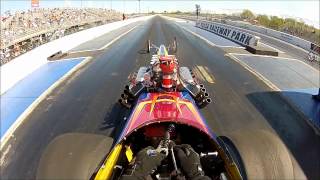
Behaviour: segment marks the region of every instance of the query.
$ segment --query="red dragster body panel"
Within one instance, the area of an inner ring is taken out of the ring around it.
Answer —
[[[127,124],[119,140],[121,140],[126,137],[130,134],[135,130],[148,124],[160,122],[174,122],[189,125],[194,127],[202,131],[211,137],[215,137],[210,131],[201,115],[198,110],[192,98],[188,93],[184,92],[175,92],[167,93],[148,93],[142,94],[138,100],[137,104],[134,108],[131,115],[128,120]]]

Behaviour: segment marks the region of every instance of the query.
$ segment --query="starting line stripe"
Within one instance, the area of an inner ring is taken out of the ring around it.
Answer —
[[[269,80],[261,74],[255,70],[245,63],[240,60],[235,56],[232,54],[226,54],[225,56],[229,57],[238,63],[246,69],[253,74],[259,79],[272,89],[275,91],[281,91],[280,88],[279,88]]]

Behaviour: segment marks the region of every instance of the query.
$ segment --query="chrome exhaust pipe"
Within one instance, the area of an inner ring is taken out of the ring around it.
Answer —
[[[130,103],[132,103],[134,100],[134,98],[130,95],[125,94],[121,94],[121,98],[128,101]]]
[[[199,108],[204,108],[204,107],[212,102],[212,99],[211,98],[207,98],[205,99],[201,102],[198,104]]]
[[[129,104],[126,100],[120,99],[119,98],[118,102],[125,107],[129,109],[131,108],[131,104]]]
[[[205,94],[206,90],[205,88],[201,88],[200,90],[203,94],[204,92]]]
[[[128,95],[125,94],[121,94],[121,98],[126,99],[128,98]]]
[[[204,88],[204,85],[203,84],[199,84],[199,86],[200,88]]]
[[[201,103],[204,97],[203,98],[203,93],[199,92],[195,98],[195,100],[198,102],[196,103]]]
[[[125,96],[126,94],[128,99],[129,96],[129,98],[133,98],[134,96],[133,95],[129,90],[125,89],[124,92]]]
[[[209,93],[205,92],[203,93],[199,93],[199,95],[194,99],[200,104],[204,103],[205,100],[209,98]]]
[[[125,89],[124,91],[124,95],[125,94],[129,95],[130,94],[129,90]]]

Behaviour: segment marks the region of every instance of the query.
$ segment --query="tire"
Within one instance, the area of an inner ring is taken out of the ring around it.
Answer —
[[[229,150],[230,154],[232,158],[239,167],[240,172],[244,179],[294,179],[294,174],[293,167],[290,155],[287,149],[280,139],[275,135],[270,132],[263,130],[245,130],[247,131],[235,132],[231,133],[221,138]]]
[[[147,53],[150,53],[151,49],[151,41],[149,39],[147,42]]]
[[[90,179],[96,169],[104,159],[109,152],[111,148],[113,143],[113,138],[101,135],[92,134],[76,133],[68,133],[57,137],[49,144],[43,153],[41,158],[37,172],[37,179]]]
[[[247,177],[244,165],[240,155],[237,149],[233,143],[228,137],[224,136],[219,136],[218,140],[222,147],[225,151],[227,155],[236,165],[240,173],[241,177],[245,180],[247,179]]]

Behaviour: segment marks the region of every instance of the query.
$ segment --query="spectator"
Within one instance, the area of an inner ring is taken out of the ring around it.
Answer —
[[[121,14],[117,12],[110,10],[99,8],[86,8],[82,9],[72,8],[59,8],[49,9],[40,8],[36,9],[30,10],[20,12],[20,11],[15,12],[14,14],[7,10],[1,17],[1,28],[0,26],[1,38],[0,49],[1,65],[8,62],[15,57],[41,44],[63,36],[67,32],[75,32],[88,27],[95,25],[107,23],[107,22],[121,19]]]

